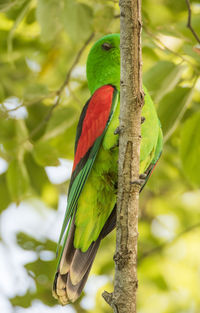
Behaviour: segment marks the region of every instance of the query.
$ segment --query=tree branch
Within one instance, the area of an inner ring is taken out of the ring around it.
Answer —
[[[115,262],[115,273],[114,290],[113,294],[104,293],[104,297],[116,313],[136,313],[136,294],[138,285],[137,274],[137,250],[138,228],[139,192],[141,186],[137,184],[139,176],[140,147],[141,131],[141,111],[144,100],[144,95],[142,90],[141,67],[141,29],[142,25],[141,18],[141,0],[120,0],[120,38],[121,70],[120,103],[119,149],[118,180],[117,220],[117,228],[116,251],[114,258]]]
[[[190,0],[186,0],[186,4],[188,9],[188,17],[187,26],[190,30],[195,38],[200,45],[200,38],[193,28],[191,24],[192,11],[191,10]]]
[[[107,303],[112,307],[114,313],[119,313],[118,308],[115,303],[113,299],[113,293],[109,293],[106,291],[104,291],[102,295],[102,296]]]

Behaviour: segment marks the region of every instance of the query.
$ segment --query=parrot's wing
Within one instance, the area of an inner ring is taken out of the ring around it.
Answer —
[[[78,124],[75,145],[75,155],[71,178],[68,195],[68,202],[63,224],[58,244],[58,248],[65,233],[64,243],[66,241],[71,222],[75,213],[78,199],[89,174],[98,152],[102,141],[117,104],[119,93],[115,87],[111,85],[104,85],[95,91],[84,107]],[[61,257],[62,256],[63,250],[62,248]]]
[[[159,132],[157,142],[156,148],[155,150],[154,157],[151,163],[145,172],[146,176],[144,183],[141,188],[140,191],[140,193],[143,189],[154,170],[161,155],[163,146],[163,135],[162,130],[160,125]]]

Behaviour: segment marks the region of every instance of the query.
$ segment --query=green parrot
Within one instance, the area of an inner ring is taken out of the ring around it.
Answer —
[[[118,135],[116,131],[119,125],[120,99],[120,34],[110,34],[97,41],[90,50],[87,61],[87,74],[88,86],[91,93],[91,97],[84,106],[78,123],[75,144],[75,154],[70,184],[68,194],[68,203],[60,236],[58,246],[63,242],[53,286],[53,295],[63,305],[75,301],[79,297],[86,282],[98,248],[102,239],[114,229],[116,224],[116,205],[118,168],[117,164],[118,158]],[[145,119],[141,126],[141,132],[140,173],[144,180],[141,188],[142,190],[161,154],[163,141],[161,128],[153,102],[145,87],[145,103],[142,110],[142,115]]]

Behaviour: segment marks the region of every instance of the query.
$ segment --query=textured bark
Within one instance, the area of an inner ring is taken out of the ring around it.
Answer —
[[[141,76],[141,14],[141,0],[120,0],[120,19],[121,53],[121,66],[120,113],[120,125],[119,129],[120,133],[119,145],[118,186],[117,217],[117,231],[116,252],[114,257],[115,263],[115,275],[114,290],[113,294],[103,293],[105,299],[112,307],[115,313],[136,313],[136,294],[138,285],[137,274],[137,256],[138,224],[139,194],[140,187],[139,182],[139,166],[141,130],[141,112],[144,97],[142,89]]]

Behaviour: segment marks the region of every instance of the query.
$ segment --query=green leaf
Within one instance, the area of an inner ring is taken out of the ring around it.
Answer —
[[[85,40],[91,34],[92,30],[92,23],[93,13],[91,8],[85,4],[77,2],[78,1],[72,0],[64,0],[64,6],[62,14],[62,19],[64,28],[70,37],[74,42],[80,42],[81,40]]]
[[[5,93],[4,88],[2,84],[0,84],[0,101],[3,101],[5,97]]]
[[[9,8],[10,4],[11,6],[13,1],[11,0],[0,0],[0,12],[1,10],[5,10],[5,9]]]
[[[11,0],[0,0],[0,11],[6,11],[15,6],[18,6],[24,2],[24,0],[19,1]]]
[[[29,144],[27,142],[28,135],[28,131],[24,120],[20,119],[18,120],[13,120],[14,128],[14,132],[13,137],[8,140],[4,142],[4,149],[10,154],[12,158],[14,157],[13,155],[14,153],[16,158],[18,158],[19,155],[23,155],[24,151],[29,147]]]
[[[26,22],[27,24],[31,24],[35,22],[35,16],[36,8],[34,7],[35,8],[31,8],[28,13],[26,17]]]
[[[44,105],[40,103],[36,103],[36,104],[27,107],[28,113],[28,118],[26,119],[26,123],[30,133],[36,129],[37,129],[40,124],[42,124],[45,117],[48,113],[49,111],[49,107]],[[40,138],[43,134],[45,130],[47,125],[44,122],[44,124],[41,128],[31,139],[36,140]]]
[[[143,54],[145,59],[149,58],[150,59],[155,62],[157,62],[159,60],[158,56],[155,52],[153,48],[155,48],[154,45],[145,45],[145,44],[144,42],[142,49],[142,54]]]
[[[167,61],[159,61],[143,75],[143,81],[145,85],[149,91],[152,97],[156,103],[160,101],[163,96],[169,92],[176,86],[180,79],[185,68],[185,66],[181,65],[177,65],[171,62]]]
[[[0,176],[0,212],[1,212],[5,209],[7,208],[11,201],[10,196],[6,182],[6,176],[7,175],[3,174],[1,175]]]
[[[20,119],[18,120],[16,120],[15,123],[16,132],[16,136],[18,143],[19,144],[28,137],[28,131],[24,120]]]
[[[191,101],[193,92],[193,89],[189,88],[176,87],[174,90],[163,97],[159,104],[158,111],[158,115],[160,119],[164,136],[168,138],[173,133],[182,117],[188,105]]]
[[[63,134],[51,139],[51,144],[58,152],[60,157],[68,159],[73,159],[74,157],[74,146],[75,138],[77,123],[74,123],[71,127],[66,130]]]
[[[18,306],[25,308],[27,308],[31,306],[31,304],[35,297],[34,298],[34,294],[32,294],[29,290],[25,295],[21,296],[16,296],[13,298],[11,298],[9,299],[13,307]]]
[[[25,162],[29,176],[31,185],[33,189],[37,192],[37,194],[41,196],[44,188],[49,182],[47,175],[43,167],[39,166],[35,161],[33,157],[30,153],[27,153],[25,156]]]
[[[170,0],[166,0],[165,3],[166,6],[173,12],[178,12],[178,13],[185,10],[186,8],[185,2],[183,1],[179,1],[175,2]]]
[[[196,61],[197,66],[199,67],[200,60],[200,56],[195,50],[195,46],[191,44],[185,44],[183,47],[183,51],[184,51],[186,55],[192,57],[193,61]]]
[[[157,274],[157,276],[156,274],[154,278],[153,276],[153,280],[155,284],[156,282],[157,287],[162,290],[165,291],[169,290],[168,289],[168,286],[166,281],[164,277],[165,276],[163,276],[159,274]]]
[[[43,250],[55,252],[56,250],[57,244],[51,240],[45,239],[45,241],[42,241],[42,242],[27,234],[22,232],[19,232],[17,235],[17,244],[22,248],[25,250],[33,251],[38,252],[45,251]]]
[[[0,116],[0,126],[1,124],[0,131],[0,142],[3,143],[7,141],[12,139],[15,133],[15,121],[12,119],[6,119]]]
[[[18,203],[22,200],[27,193],[29,185],[29,179],[27,171],[25,166],[23,162],[16,159],[15,159],[10,162],[6,175],[6,178],[8,187],[12,200]]]
[[[37,292],[35,295],[36,298],[39,299],[49,306],[54,305],[55,303],[55,299],[53,299],[52,294],[52,286],[53,276],[55,272],[56,266],[56,262],[55,260],[51,261],[43,261],[39,258],[37,261],[30,263],[26,264],[25,267],[27,271],[33,273],[34,277],[35,277],[35,281],[37,288]]]
[[[55,148],[52,147],[48,141],[44,141],[42,140],[38,142],[37,142],[34,147],[33,154],[35,160],[39,165],[44,166],[55,166],[59,165],[58,156],[57,152],[56,152]]]
[[[43,137],[43,140],[49,140],[49,139],[57,137],[57,136],[62,134],[73,125],[76,120],[77,120],[78,116],[77,110],[76,110],[72,107],[68,107],[66,108],[61,108],[56,110],[51,117],[49,121],[47,126],[46,131]]]
[[[109,6],[108,5],[105,10],[105,7],[106,6],[101,6],[101,8],[95,12],[94,21],[94,23],[95,31],[104,33],[105,32],[109,25],[113,20],[114,12],[114,8]]]
[[[50,93],[46,85],[37,83],[36,84],[32,84],[27,86],[24,93],[24,99],[29,101],[34,100],[36,103],[37,99],[39,100],[44,97],[47,97]]]
[[[193,116],[188,119],[184,124],[181,132],[180,153],[181,158],[183,167],[183,169],[186,175],[191,182],[199,186],[200,186],[200,143],[200,112],[193,114]]]
[[[52,0],[39,0],[38,3],[36,11],[36,16],[37,20],[41,27],[41,36],[43,41],[46,41],[53,40],[61,29],[60,18],[61,7],[62,1]]]

